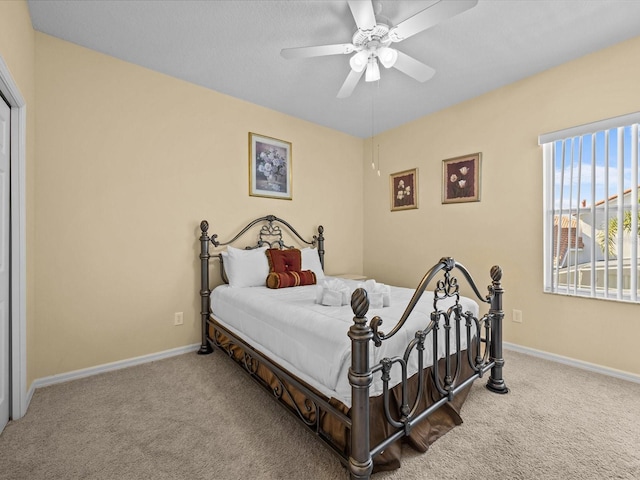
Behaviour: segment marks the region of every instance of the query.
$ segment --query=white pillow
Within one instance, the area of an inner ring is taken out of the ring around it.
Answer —
[[[222,252],[224,268],[231,287],[244,287],[265,286],[267,277],[269,273],[269,267],[268,260],[265,253],[267,246],[262,247],[250,250],[244,250],[228,246],[226,252]]]
[[[317,282],[324,279],[325,275],[323,271],[322,265],[316,248],[305,248],[301,249],[301,260],[302,258],[301,267],[302,270],[311,270],[315,273]]]

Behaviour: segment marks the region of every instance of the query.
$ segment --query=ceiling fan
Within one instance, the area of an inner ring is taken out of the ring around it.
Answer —
[[[350,96],[363,74],[368,82],[380,80],[380,72],[378,61],[386,68],[393,67],[420,82],[428,81],[435,73],[434,69],[390,46],[425,30],[476,5],[479,0],[441,0],[392,27],[377,20],[372,0],[347,0],[357,28],[350,43],[281,49],[281,55],[287,59],[307,58],[321,56],[354,53],[349,60],[351,70],[336,97],[343,98]]]

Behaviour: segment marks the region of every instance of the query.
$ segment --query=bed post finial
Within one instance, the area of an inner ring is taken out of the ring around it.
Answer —
[[[351,306],[355,316],[353,319],[354,323],[351,327],[348,334],[351,340],[352,362],[348,375],[352,391],[352,399],[351,418],[352,422],[351,437],[359,440],[351,445],[351,452],[349,460],[349,468],[352,480],[359,479],[369,479],[372,472],[373,466],[370,449],[369,437],[370,433],[369,416],[369,390],[373,377],[369,367],[369,344],[373,337],[372,329],[367,323],[366,314],[369,308],[369,302],[366,291],[359,287],[353,293],[351,299]]]
[[[204,219],[200,224],[201,235],[199,239],[201,246],[200,258],[201,262],[201,287],[200,291],[201,301],[201,346],[197,353],[201,355],[212,353],[212,349],[207,340],[207,322],[209,317],[210,307],[209,270],[209,243],[210,239],[207,232],[210,224]]]
[[[490,376],[486,385],[487,389],[495,393],[506,394],[509,390],[504,382],[502,369],[504,365],[502,342],[502,322],[504,317],[504,313],[502,307],[502,296],[504,292],[501,284],[502,274],[502,268],[496,265],[491,268],[490,273],[492,280],[492,285],[489,286],[491,306],[490,310],[491,318],[490,360],[495,362],[495,366],[491,370]]]
[[[490,275],[494,284],[500,284],[503,272],[502,271],[501,267],[497,265],[494,265],[490,270]]]
[[[323,237],[324,227],[320,225],[317,230],[319,234],[313,237],[316,244],[316,246],[322,267],[324,268],[324,252],[325,254],[324,245],[324,235]]]

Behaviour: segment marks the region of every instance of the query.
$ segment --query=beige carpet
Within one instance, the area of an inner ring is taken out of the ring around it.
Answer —
[[[0,479],[139,479],[348,479],[348,473],[323,445],[269,398],[268,394],[241,373],[226,357],[218,353],[208,356],[186,355],[37,390],[25,418],[9,424],[0,437]],[[476,383],[462,412],[464,423],[435,443],[425,455],[406,450],[401,469],[394,472],[375,474],[372,479],[488,479],[563,480],[640,479],[640,385],[619,380],[507,351],[505,377],[511,393],[503,397],[484,390],[484,379]]]

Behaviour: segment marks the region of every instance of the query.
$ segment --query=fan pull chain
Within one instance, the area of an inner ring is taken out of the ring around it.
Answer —
[[[377,93],[372,90],[371,99],[371,116],[372,114],[371,122],[371,164],[372,170],[376,171],[375,155],[377,150],[378,161],[377,170],[377,174],[380,178],[381,174],[380,169],[380,164],[379,143],[376,144],[374,149],[375,131],[375,94]],[[379,79],[376,83],[376,88],[379,89]]]
[[[372,136],[371,141],[371,164],[372,170],[375,170],[376,166],[375,165],[374,146],[374,140]]]
[[[377,144],[377,153],[378,161],[377,174],[379,178],[381,176],[380,167],[380,146],[378,142]],[[374,94],[372,94],[372,102],[374,105],[372,105],[372,112],[375,112],[374,108],[375,103],[373,99],[374,99],[374,95],[378,95],[380,85],[380,81],[379,79],[376,83],[376,90]],[[372,153],[373,151],[373,135],[372,137]],[[374,125],[374,119],[372,119],[372,125]],[[374,168],[375,170],[375,165]]]
[[[374,171],[375,169],[374,143],[375,120],[375,107],[374,96],[372,92],[371,99],[371,166]]]

